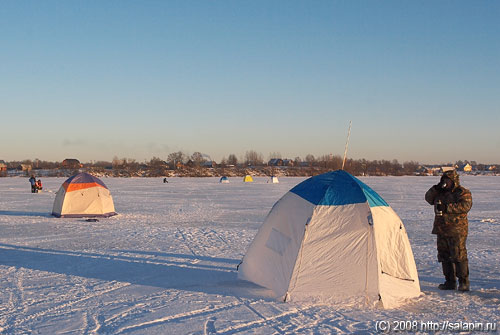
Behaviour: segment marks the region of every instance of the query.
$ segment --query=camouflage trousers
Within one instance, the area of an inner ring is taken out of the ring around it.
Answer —
[[[460,235],[454,236],[447,236],[437,235],[437,240],[438,262],[450,262],[454,263],[466,261],[468,260],[467,257],[466,242],[467,236]]]

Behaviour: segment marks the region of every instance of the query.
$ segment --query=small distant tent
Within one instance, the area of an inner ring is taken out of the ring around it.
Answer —
[[[253,182],[253,179],[251,175],[246,175],[243,180],[245,182]]]
[[[98,178],[86,173],[80,173],[71,177],[64,182],[57,193],[53,207],[52,215],[59,217],[108,217],[116,214],[112,197],[106,185]]]
[[[412,251],[405,228],[399,217],[379,195],[365,184],[345,171],[339,170],[309,178],[286,193],[272,208],[244,257],[238,269],[238,278],[250,281],[273,290],[277,296],[287,301],[341,301],[347,298],[374,304],[380,301],[385,308],[395,308],[407,299],[420,295],[419,279]]]
[[[227,176],[223,176],[221,177],[219,182],[222,183],[229,183],[229,180]]]
[[[270,183],[274,183],[272,184],[276,183],[279,183],[279,181],[277,176],[271,176],[269,182]]]

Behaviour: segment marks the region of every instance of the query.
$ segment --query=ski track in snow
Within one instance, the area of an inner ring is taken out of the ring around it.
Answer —
[[[443,281],[440,266],[436,259],[435,237],[430,234],[433,216],[432,208],[423,201],[424,192],[438,181],[438,177],[367,177],[361,179],[383,196],[400,216],[408,233],[419,273],[423,295],[398,309],[387,310],[348,303],[335,305],[284,303],[275,298],[269,290],[236,279],[236,267],[273,204],[303,178],[280,178],[280,184],[266,184],[267,178],[255,178],[255,183],[243,184],[240,178],[230,178],[230,184],[218,184],[218,178],[170,178],[168,185],[156,178],[102,178],[110,189],[119,215],[93,223],[86,222],[82,219],[56,219],[49,216],[54,198],[64,178],[44,178],[46,192],[30,195],[27,178],[0,178],[0,328],[0,334],[260,334],[375,334],[375,320],[389,320],[497,322],[500,302],[500,258],[497,244],[500,216],[497,200],[500,196],[500,177],[479,177],[465,176],[461,182],[472,191],[474,205],[469,215],[470,225],[468,244],[472,291],[464,294],[440,291],[435,287]]]

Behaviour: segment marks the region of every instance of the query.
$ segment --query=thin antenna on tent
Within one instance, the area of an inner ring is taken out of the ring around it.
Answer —
[[[344,154],[342,166],[342,170],[344,170],[345,163],[347,155],[348,146],[349,142],[351,129],[352,121],[350,121],[349,124],[348,134],[346,142]]]

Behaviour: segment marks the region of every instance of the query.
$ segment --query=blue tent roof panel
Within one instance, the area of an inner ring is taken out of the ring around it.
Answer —
[[[338,170],[312,177],[294,187],[291,191],[306,200],[316,205],[324,205],[329,206],[353,204],[360,203],[364,203],[368,201],[370,207],[381,206],[389,206],[376,192],[356,178],[343,170]]]

